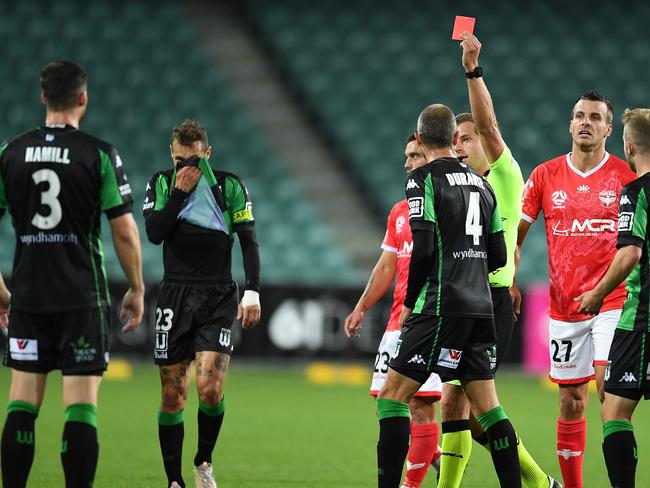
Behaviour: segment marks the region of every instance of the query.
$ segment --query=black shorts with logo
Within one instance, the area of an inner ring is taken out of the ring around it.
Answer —
[[[493,318],[449,317],[418,314],[410,316],[404,325],[397,348],[397,354],[389,364],[392,369],[418,382],[423,384],[432,372],[437,373],[443,381],[457,380],[480,380],[493,379],[496,366],[496,332]]]
[[[6,350],[4,358],[5,365],[20,371],[44,374],[59,368],[63,375],[102,375],[108,366],[109,356],[109,341],[111,325],[110,306],[98,307],[94,306],[58,313],[29,313],[17,310],[11,311]]]
[[[238,302],[238,293],[237,286],[232,280],[216,283],[191,283],[166,278],[161,281],[156,310],[154,362],[159,365],[167,365],[179,363],[187,359],[194,359],[195,353],[202,351],[214,351],[229,354],[233,351],[230,334],[231,327],[236,317]]]
[[[650,358],[650,333],[646,331],[631,331],[617,328],[611,345],[605,377],[605,392],[637,401],[643,397],[650,400],[650,387],[648,366]]]

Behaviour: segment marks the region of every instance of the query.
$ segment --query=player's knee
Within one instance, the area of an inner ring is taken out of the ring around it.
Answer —
[[[560,404],[561,412],[564,418],[572,420],[582,418],[586,407],[586,400],[578,396],[573,396],[567,395],[562,398]]]
[[[409,403],[409,409],[411,417],[413,423],[418,424],[426,424],[435,422],[436,418],[435,402],[427,402],[427,403],[416,400],[414,400]]]
[[[200,384],[197,383],[197,386],[199,398],[203,403],[210,405],[216,405],[220,403],[223,396],[222,381],[213,381],[211,382],[203,382]]]
[[[171,413],[180,411],[184,408],[187,395],[187,388],[181,385],[167,384],[163,387],[162,402],[162,410]]]

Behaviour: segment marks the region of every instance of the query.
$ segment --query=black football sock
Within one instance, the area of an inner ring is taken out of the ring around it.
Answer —
[[[216,443],[224,417],[225,407],[225,400],[223,397],[220,403],[213,406],[200,401],[197,417],[198,423],[198,446],[197,453],[194,459],[194,466],[200,466],[203,462],[212,463],[212,452]]]
[[[410,421],[408,405],[404,403],[387,399],[377,399],[377,408],[379,416],[380,429],[379,440],[377,446],[378,470],[378,488],[399,488],[404,462],[408,453],[410,429]]]
[[[3,486],[9,488],[25,488],[34,456],[35,444],[35,423],[38,413],[38,407],[27,402],[21,401],[10,401],[8,405],[8,411],[2,435],[1,446],[2,476]]]
[[[184,410],[174,413],[170,413],[160,410],[158,416],[158,429],[160,446],[163,460],[164,467],[168,480],[168,486],[173,482],[177,483],[183,488],[185,487],[184,481],[182,477],[182,450],[184,434]]]
[[[491,456],[502,488],[521,488],[521,480],[520,467],[517,449],[517,437],[514,428],[508,419],[506,414],[501,406],[498,406],[484,414],[476,417],[488,436]]]
[[[636,443],[631,422],[624,420],[615,420],[605,422],[603,426],[604,441],[602,446],[609,477],[611,485],[616,488],[631,488],[635,486],[635,473],[638,460]]]
[[[99,449],[96,425],[96,406],[88,403],[77,403],[68,406],[65,410],[64,422],[65,421],[62,439],[61,457],[67,488],[91,488],[94,478],[97,464]]]

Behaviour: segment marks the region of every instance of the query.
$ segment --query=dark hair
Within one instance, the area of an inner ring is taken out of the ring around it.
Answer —
[[[425,108],[419,116],[417,124],[417,130],[424,145],[431,148],[441,148],[452,147],[454,136],[456,129],[456,123],[453,112],[447,106],[439,104],[434,104]]]
[[[574,104],[574,108],[577,103],[582,100],[595,101],[602,102],[606,104],[607,110],[607,122],[612,124],[613,118],[613,106],[610,100],[606,99],[603,95],[596,91],[590,91],[585,93],[578,98]],[[573,116],[575,110],[572,110],[572,118]]]
[[[64,111],[73,108],[77,105],[77,99],[79,95],[85,88],[87,84],[87,76],[82,67],[70,61],[60,60],[49,62],[41,72],[40,81],[41,88],[46,101],[46,106],[53,111]]]
[[[407,144],[416,140],[416,137],[415,132],[412,132],[406,137],[405,142]]]
[[[183,122],[173,129],[172,136],[172,142],[175,140],[183,146],[190,146],[197,141],[201,141],[207,149],[208,145],[208,134],[204,127],[197,121],[189,119],[185,119]]]

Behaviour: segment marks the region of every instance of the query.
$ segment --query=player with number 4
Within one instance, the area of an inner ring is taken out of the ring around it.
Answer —
[[[574,105],[569,127],[572,138],[572,151],[540,165],[532,173],[525,187],[522,215],[518,230],[517,263],[526,234],[539,212],[543,210],[548,244],[550,293],[550,328],[549,339],[551,366],[550,380],[560,385],[560,415],[557,422],[557,454],[566,488],[582,488],[582,463],[586,442],[586,419],[584,413],[588,399],[588,382],[595,378],[601,402],[604,394],[604,378],[609,350],[626,294],[623,282],[605,300],[600,314],[595,316],[582,313],[574,298],[593,288],[605,274],[616,252],[618,203],[622,187],[635,179],[635,175],[624,161],[606,152],[605,144],[612,131],[613,110],[610,102],[597,92],[588,92],[579,98]],[[516,294],[515,311],[519,309],[520,295]]]
[[[216,487],[212,467],[212,453],[218,437],[225,410],[223,384],[233,349],[230,330],[236,316],[242,319],[243,329],[254,327],[260,320],[259,287],[259,255],[251,203],[245,184],[234,174],[214,170],[207,164],[212,152],[206,130],[196,121],[186,120],[173,130],[170,148],[174,168],[154,174],[147,185],[143,210],[148,239],[155,244],[163,243],[164,276],[160,286],[156,313],[154,358],[160,369],[162,400],[158,417],[160,446],[169,487],[185,487],[180,470],[184,429],[184,409],[189,383],[189,367],[192,360],[196,362],[196,381],[199,398],[198,425],[198,448],[194,460],[195,486],[203,488]],[[239,306],[237,287],[231,276],[231,250],[235,232],[238,237],[242,251],[246,282],[243,298]]]

